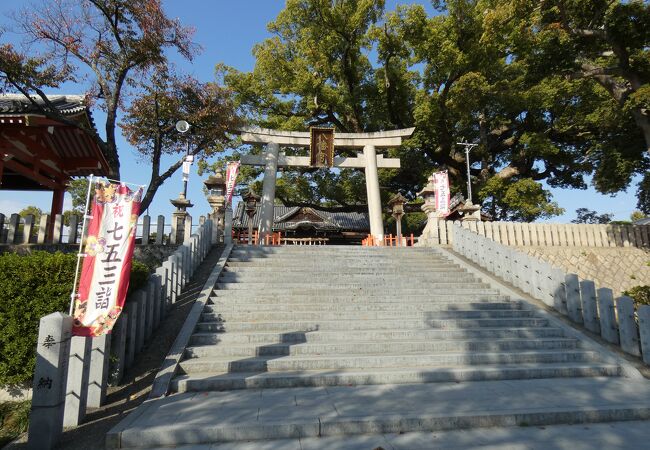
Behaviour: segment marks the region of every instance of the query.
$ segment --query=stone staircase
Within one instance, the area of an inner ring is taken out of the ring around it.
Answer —
[[[171,386],[175,394],[149,406],[146,416],[175,419],[164,425],[148,419],[147,426],[121,427],[118,447],[149,447],[246,440],[401,431],[444,429],[453,425],[462,427],[489,426],[524,416],[492,414],[490,403],[502,405],[504,393],[470,410],[475,420],[459,424],[457,415],[444,413],[458,410],[458,401],[434,412],[437,419],[430,425],[431,405],[442,401],[461,384],[471,392],[495,392],[507,385],[528,414],[533,414],[528,396],[535,392],[540,406],[548,399],[536,390],[541,386],[571,386],[572,391],[603,392],[603,383],[618,379],[624,374],[619,360],[568,332],[566,327],[522,299],[511,298],[450,259],[444,250],[404,248],[341,247],[308,247],[234,248],[203,311]],[[632,411],[619,405],[606,405],[611,417],[598,409],[598,420],[641,418],[650,411],[645,403]],[[422,409],[397,414],[398,408],[387,404],[388,392],[401,393],[393,399],[409,398]],[[566,422],[577,421],[585,406],[570,403],[557,406]],[[290,398],[288,409],[272,410]],[[355,410],[359,403],[367,402],[365,412]],[[541,423],[558,423],[556,416]],[[332,399],[336,413],[326,407]],[[405,423],[404,417],[411,417],[416,422]],[[548,417],[547,408],[539,416]],[[526,417],[533,423],[538,416]]]

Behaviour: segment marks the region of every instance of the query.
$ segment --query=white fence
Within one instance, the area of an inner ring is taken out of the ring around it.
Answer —
[[[633,300],[625,296],[614,299],[612,291],[606,288],[596,289],[595,283],[590,280],[580,280],[576,274],[569,274],[542,261],[473,232],[455,224],[453,228],[454,238],[453,249],[506,282],[511,284],[556,310],[568,316],[575,323],[582,324],[589,330],[602,336],[606,341],[620,346],[625,352],[635,356],[641,356],[646,364],[650,365],[650,306],[644,305],[639,308],[637,324]]]
[[[599,247],[650,247],[650,225],[637,226],[608,224],[604,225],[590,224],[546,224],[540,223],[455,221],[455,222],[440,220],[438,224],[438,244],[449,245],[454,243],[454,227],[462,227],[496,242],[510,246],[554,246]]]

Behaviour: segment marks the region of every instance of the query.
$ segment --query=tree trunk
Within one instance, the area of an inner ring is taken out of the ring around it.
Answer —
[[[640,129],[643,134],[645,140],[646,146],[646,151],[650,153],[650,118],[647,114],[646,116],[640,109],[636,109],[632,112],[635,122]]]

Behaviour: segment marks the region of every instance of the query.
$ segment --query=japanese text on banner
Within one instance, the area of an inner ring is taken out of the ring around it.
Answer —
[[[75,301],[73,334],[80,336],[98,336],[110,332],[123,307],[128,288],[137,221],[139,213],[142,190],[133,191],[124,185],[99,183],[96,189],[84,252],[86,256],[83,263],[77,298]]]
[[[450,214],[450,192],[448,175],[448,171],[442,171],[434,174],[435,179],[436,199],[436,209],[438,213],[445,217]]]
[[[226,196],[225,203],[227,206],[231,202],[234,190],[236,184],[236,180],[238,173],[240,162],[230,162],[227,167],[226,174]]]

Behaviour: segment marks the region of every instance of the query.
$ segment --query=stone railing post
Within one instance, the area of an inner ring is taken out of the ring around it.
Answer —
[[[44,214],[40,216],[38,232],[37,237],[37,241],[36,239],[37,244],[44,244],[46,241],[48,225],[50,218],[49,214]]]
[[[68,365],[68,372],[63,427],[76,427],[82,422],[85,416],[87,403],[89,373],[90,365],[91,347],[92,341],[90,337],[73,336],[71,341],[70,354]]]
[[[9,244],[18,244],[18,232],[20,221],[20,215],[13,213],[15,214],[11,214],[9,224],[6,243]]]
[[[5,243],[4,241],[5,221],[5,215],[1,213],[0,214],[0,244]]]
[[[642,352],[643,361],[648,365],[650,365],[650,305],[641,305],[638,310],[639,327],[640,335],[640,340]]]
[[[57,214],[54,219],[53,234],[50,241],[54,244],[61,244],[63,241],[63,217],[61,214]]]
[[[638,329],[635,319],[634,303],[631,297],[623,296],[616,299],[616,308],[618,320],[620,341],[621,348],[626,352],[635,356],[640,356],[639,337]]]
[[[70,215],[70,219],[68,241],[69,244],[73,244],[77,243],[79,216],[75,214],[71,214],[73,215]]]
[[[68,365],[70,350],[70,343],[73,320],[71,316],[57,312],[46,316],[40,319],[35,370],[34,370],[33,393],[30,416],[28,436],[28,447],[33,450],[50,449],[54,448],[62,432]]]
[[[134,361],[136,352],[137,342],[138,313],[138,303],[130,299],[125,306],[125,311],[129,320],[125,320],[126,332],[125,366],[125,368],[131,367]]]
[[[142,236],[141,241],[142,245],[149,245],[151,219],[149,215],[145,215],[143,216],[142,227]]]
[[[137,354],[142,351],[146,337],[147,311],[147,301],[146,292],[140,289],[133,294],[133,300],[137,305],[138,315],[137,319],[136,340],[135,350]]]
[[[230,205],[225,209],[224,222],[224,245],[232,244],[233,215],[233,211]]]
[[[111,339],[115,334],[115,326],[110,334],[106,334],[92,338],[92,342],[90,352],[90,371],[88,375],[88,398],[86,405],[91,408],[98,408],[103,405],[106,398],[106,388],[108,385],[108,373],[111,349]]]
[[[584,324],[586,328],[596,334],[600,334],[600,324],[598,319],[597,300],[595,286],[595,282],[588,280],[582,280],[580,283],[580,287],[583,310],[583,314]]]
[[[164,242],[164,231],[165,219],[163,215],[159,215],[157,220],[156,237],[155,244],[158,245],[162,245]]]
[[[581,324],[583,323],[581,299],[580,298],[580,292],[579,279],[576,274],[567,274],[565,277],[565,284],[568,315],[573,322]]]
[[[613,293],[611,289],[601,288],[597,290],[600,319],[601,336],[607,341],[613,344],[619,344],[619,337],[616,319],[615,305],[614,304]]]
[[[188,244],[190,238],[192,234],[192,216],[188,214],[187,214],[185,218],[184,224],[183,237],[183,244]]]
[[[29,244],[30,242],[35,220],[35,216],[31,214],[25,216],[24,223],[22,241],[23,244]]]
[[[110,353],[106,353],[114,356],[115,360],[115,364],[113,368],[110,367],[110,360],[109,358],[107,373],[112,369],[113,371],[111,382],[117,385],[123,377],[126,366],[126,350],[129,316],[128,311],[123,310],[115,324],[111,334],[110,349]],[[103,404],[104,399],[100,400]],[[105,396],[105,389],[103,393]]]

